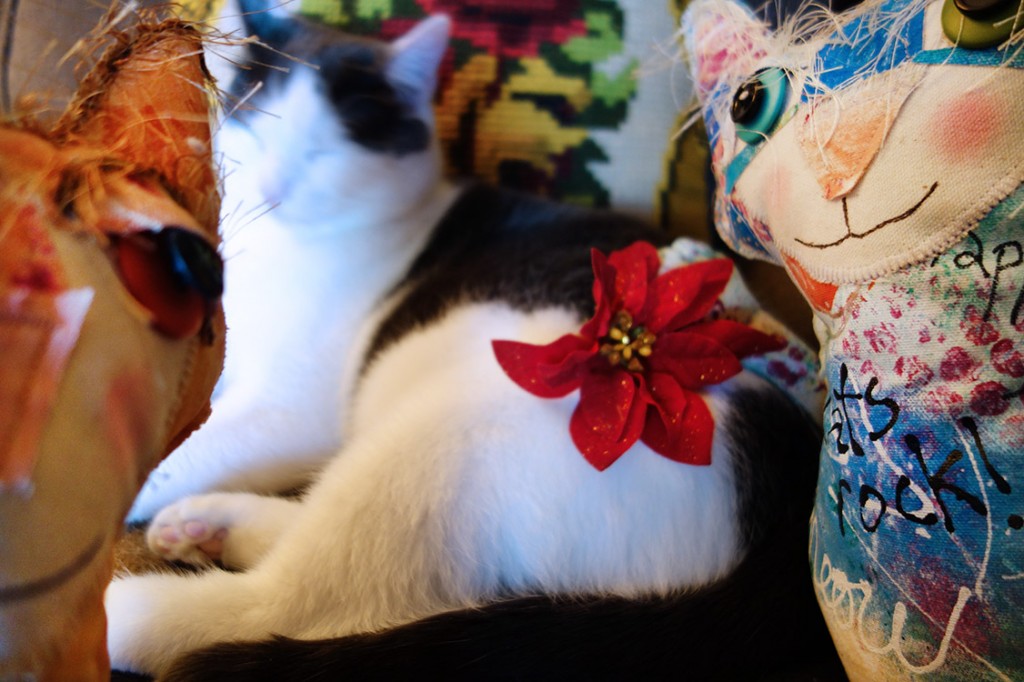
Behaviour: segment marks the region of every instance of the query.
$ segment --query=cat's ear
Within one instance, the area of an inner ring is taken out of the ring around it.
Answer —
[[[749,77],[770,49],[771,32],[767,25],[755,17],[745,5],[729,0],[697,0],[689,5],[682,18],[681,35],[697,94],[702,101],[721,86],[730,86]]]
[[[451,27],[451,20],[445,15],[432,15],[418,24],[391,44],[391,56],[387,69],[388,76],[393,81],[412,89],[422,104],[429,104],[436,88],[439,69],[448,46]]]
[[[283,48],[290,41],[297,29],[297,23],[292,19],[283,5],[288,3],[274,2],[266,0],[238,0],[239,8],[245,30],[249,36],[258,36],[261,42],[270,47],[279,50]]]
[[[114,45],[85,79],[67,112],[55,127],[55,136],[70,144],[81,144],[104,149],[110,158],[131,164],[143,172],[156,172],[177,201],[214,237],[218,222],[219,202],[212,160],[210,121],[212,95],[202,55],[202,38],[195,29],[184,23],[173,20],[140,28],[130,42]]]

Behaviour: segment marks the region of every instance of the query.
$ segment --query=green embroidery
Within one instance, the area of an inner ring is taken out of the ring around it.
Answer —
[[[362,19],[386,19],[392,16],[394,9],[392,0],[357,0],[355,12],[356,16]]]
[[[347,24],[350,20],[350,16],[345,10],[344,3],[340,0],[302,0],[300,5],[299,12],[304,15],[314,18],[327,24],[338,26]]]
[[[589,11],[584,14],[587,31],[587,36],[573,38],[565,43],[561,49],[574,62],[591,64],[605,59],[622,51],[623,45],[620,37],[621,27],[617,27],[610,13],[599,11]]]
[[[595,71],[591,83],[591,89],[595,97],[610,107],[628,100],[636,93],[636,70],[638,66],[638,61],[634,59],[617,75],[610,78],[600,71]]]
[[[570,152],[570,161],[568,174],[560,178],[562,189],[561,199],[573,204],[597,207],[607,207],[610,202],[609,192],[595,177],[588,167],[595,162],[607,162],[608,158],[605,152],[589,137],[581,144]]]

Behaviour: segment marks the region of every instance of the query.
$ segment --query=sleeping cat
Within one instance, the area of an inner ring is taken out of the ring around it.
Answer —
[[[383,293],[397,281],[427,236],[427,227],[437,221],[451,202],[454,190],[439,182],[439,156],[429,130],[435,67],[447,45],[443,22],[426,25],[396,44],[388,74],[402,84],[400,93],[376,76],[364,78],[362,60],[383,59],[384,46],[361,42],[338,44],[325,35],[308,36],[322,71],[299,67],[296,60],[278,58],[290,76],[257,62],[242,71],[232,88],[240,102],[265,80],[267,91],[241,107],[221,129],[216,142],[225,170],[224,258],[229,262],[224,303],[233,318],[225,366],[215,399],[216,415],[153,473],[133,506],[129,520],[144,520],[184,495],[217,490],[280,492],[303,484],[340,446],[339,418],[349,386],[339,386],[339,377],[356,375],[344,367],[358,331]],[[249,23],[270,24],[271,15],[255,14]],[[337,83],[338,94],[321,92],[324,81]],[[272,55],[263,49],[258,57],[265,62]],[[270,116],[257,111],[273,103]]]
[[[661,247],[661,260],[707,261],[711,254],[694,244],[670,246],[669,236],[631,218],[552,204],[479,185],[450,186],[442,177],[429,106],[450,25],[445,17],[428,18],[391,46],[349,37],[299,20],[266,13],[249,15],[250,26],[274,49],[319,67],[318,72],[290,61],[288,73],[263,66],[279,53],[253,48],[254,67],[241,80],[264,83],[222,135],[222,151],[237,165],[227,178],[226,206],[242,199],[275,207],[227,236],[228,365],[211,421],[173,459],[162,486],[173,496],[189,486],[250,489],[187,497],[158,512],[148,532],[151,546],[166,557],[204,565],[215,559],[237,573],[215,569],[195,576],[151,575],[118,579],[107,592],[113,666],[178,679],[302,679],[343,674],[419,675],[428,670],[467,676],[606,676],[618,673],[724,678],[773,673],[799,659],[813,670],[832,654],[810,590],[805,541],[819,433],[804,409],[769,380],[747,370],[701,390],[693,405],[664,413],[664,424],[707,409],[714,433],[676,431],[680,441],[710,439],[710,465],[685,464],[662,455],[654,411],[619,417],[621,431],[642,427],[645,436],[602,471],[583,456],[573,413],[584,389],[544,400],[522,389],[497,362],[493,340],[545,344],[592,328],[608,301],[595,309],[596,276],[613,263],[615,287],[625,287],[624,253],[639,253],[638,241]],[[252,490],[282,490],[302,482],[319,465],[315,480],[300,499],[255,495]],[[677,359],[703,374],[727,362],[719,351]],[[646,375],[615,369],[628,392],[648,390]],[[155,489],[135,505],[140,518],[158,506],[164,491]],[[642,336],[636,359],[642,369],[660,340]],[[610,425],[629,406],[600,400]],[[594,373],[611,373],[612,362],[595,355]],[[792,345],[773,359],[783,367],[799,349]],[[620,340],[604,318],[599,341]],[[723,322],[731,304],[714,303],[716,322]],[[737,300],[735,279],[721,300]],[[676,300],[697,296],[692,288],[679,290]]]

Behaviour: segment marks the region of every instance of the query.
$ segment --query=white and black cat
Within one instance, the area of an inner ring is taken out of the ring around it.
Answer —
[[[751,679],[797,669],[814,673],[829,668],[833,655],[815,604],[806,559],[806,534],[820,433],[806,413],[768,381],[746,371],[701,393],[716,422],[710,466],[674,463],[639,442],[607,471],[595,470],[573,446],[568,425],[577,398],[539,399],[517,387],[495,362],[492,339],[545,343],[577,330],[594,312],[591,248],[608,253],[642,240],[664,247],[671,237],[625,216],[561,206],[475,184],[454,187],[443,180],[430,110],[437,69],[447,44],[448,19],[428,18],[392,45],[361,40],[276,13],[252,13],[248,24],[274,51],[252,47],[252,66],[240,79],[263,86],[221,135],[229,170],[226,205],[274,203],[274,209],[227,235],[228,364],[211,421],[164,464],[132,512],[140,519],[190,491],[231,490],[185,498],[157,513],[149,532],[150,545],[169,558],[208,564],[213,557],[237,572],[135,576],[115,580],[107,594],[113,667],[174,679],[305,680],[321,676],[524,678],[670,677],[677,679]],[[259,496],[303,483],[316,478],[299,499]],[[280,53],[296,56],[318,70],[283,61]]]
[[[341,41],[312,27],[288,49],[308,55],[315,69],[262,49],[231,85],[239,100],[257,94],[225,123],[215,138],[225,171],[224,257],[229,263],[224,304],[232,319],[225,369],[215,395],[215,415],[151,475],[129,514],[130,521],[145,520],[184,495],[216,490],[278,492],[304,483],[341,446],[340,422],[349,388],[339,377],[356,375],[345,366],[359,340],[356,336],[388,290],[396,284],[454,197],[454,189],[440,182],[440,158],[431,131],[431,102],[437,67],[447,43],[446,23],[427,24],[394,46],[358,40]],[[285,44],[290,34],[267,13],[250,14],[250,29]],[[389,77],[401,84],[399,93],[378,69],[386,60]]]

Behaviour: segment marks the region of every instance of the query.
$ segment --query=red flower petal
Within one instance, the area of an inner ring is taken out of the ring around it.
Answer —
[[[725,288],[732,274],[733,264],[729,259],[713,259],[674,269],[660,276],[651,286],[652,311],[646,325],[655,333],[678,330],[703,318],[709,313]]]
[[[772,335],[761,332],[747,325],[732,320],[720,319],[698,323],[688,327],[685,332],[714,338],[718,342],[727,348],[738,358],[744,358],[748,356],[783,349],[786,344],[785,339],[779,336]]]
[[[591,249],[592,268],[594,275],[594,282],[592,286],[592,293],[595,304],[595,312],[592,318],[581,327],[580,334],[589,339],[596,339],[604,336],[607,332],[613,312],[615,284],[615,270],[608,265],[607,259],[598,249]]]
[[[615,271],[614,286],[614,308],[627,310],[636,319],[644,317],[648,301],[648,286],[656,279],[660,264],[660,258],[656,249],[649,242],[636,242],[625,248],[614,252],[608,258],[607,263]]]
[[[740,372],[742,367],[735,355],[726,347],[712,338],[684,332],[661,334],[653,345],[653,352],[648,361],[651,372],[661,372],[671,375],[682,388],[693,390],[709,385],[720,383]]]
[[[562,397],[581,386],[584,365],[594,354],[594,342],[573,334],[568,334],[547,345],[535,345],[512,341],[492,340],[492,347],[499,364],[509,377],[523,389],[539,397],[550,398]]]
[[[583,378],[579,403],[570,420],[570,433],[577,448],[592,465],[600,471],[605,470],[638,440],[643,430],[647,403],[638,387],[634,376],[623,370],[606,371],[594,370]]]
[[[579,387],[581,396],[570,421],[570,433],[577,448],[596,469],[605,470],[639,439],[660,454],[678,462],[705,465],[710,463],[714,424],[710,409],[694,390],[726,380],[743,370],[738,358],[784,347],[784,341],[731,320],[706,320],[727,285],[733,269],[732,261],[721,259],[701,262],[658,275],[660,260],[654,246],[639,241],[607,256],[596,250],[592,250],[594,316],[583,325],[578,335],[566,335],[545,347],[511,341],[492,341],[499,364],[519,386],[540,397],[561,397]],[[631,371],[611,366],[598,355],[598,344],[608,332],[612,317],[625,309],[637,326],[643,325],[657,336],[643,364],[644,370]]]
[[[694,465],[707,465],[711,463],[711,450],[714,428],[714,421],[709,409],[700,396],[684,389],[670,376],[654,372],[649,378],[649,387],[654,409],[647,410],[645,426],[641,438],[643,442],[656,452],[674,461]]]

